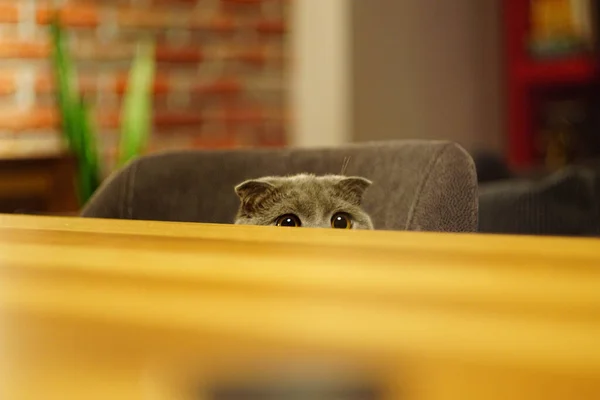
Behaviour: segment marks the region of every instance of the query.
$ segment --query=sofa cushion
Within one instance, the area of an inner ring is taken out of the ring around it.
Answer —
[[[281,149],[205,151],[189,150],[150,155],[133,161],[106,181],[83,210],[82,217],[92,217],[218,223],[232,223],[240,202],[233,190],[235,185],[247,179],[270,175],[284,175],[304,172],[318,174],[339,174],[345,159],[349,157],[346,175],[361,175],[373,181],[365,196],[364,208],[371,215],[376,229],[447,231],[467,232],[476,230],[477,216],[477,183],[473,162],[469,155],[458,145],[446,142],[414,141],[397,141],[347,145],[342,147],[326,149]]]

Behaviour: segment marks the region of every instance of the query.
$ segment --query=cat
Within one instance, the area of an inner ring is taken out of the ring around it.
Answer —
[[[361,207],[363,196],[367,188],[371,185],[371,181],[361,177],[337,175],[316,176],[311,174],[301,174],[292,176],[280,177],[274,176],[248,180],[236,186],[235,191],[241,202],[234,224],[251,225],[348,229],[358,229],[369,230],[374,228],[370,217]]]

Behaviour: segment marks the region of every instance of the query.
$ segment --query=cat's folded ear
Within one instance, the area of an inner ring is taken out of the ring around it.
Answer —
[[[260,203],[262,199],[264,199],[272,194],[276,190],[275,186],[267,182],[259,180],[247,180],[236,186],[234,190],[240,199],[242,204],[242,209],[249,212],[255,209],[256,205]]]
[[[346,177],[341,179],[336,185],[342,198],[353,204],[360,206],[365,192],[367,188],[371,186],[372,182],[366,178],[353,176],[351,177]]]

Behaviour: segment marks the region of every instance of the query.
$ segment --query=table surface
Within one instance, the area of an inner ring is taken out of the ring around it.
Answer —
[[[4,393],[14,397],[31,389],[33,363],[47,380],[49,370],[90,368],[82,360],[94,360],[96,370],[84,376],[97,376],[101,364],[114,373],[116,365],[167,364],[175,359],[193,363],[196,356],[211,360],[207,374],[223,365],[259,357],[276,360],[310,358],[316,355],[322,360],[351,360],[364,368],[397,365],[399,361],[432,359],[489,366],[562,374],[600,375],[600,240],[433,233],[342,231],[175,223],[0,215],[0,312],[4,321],[2,332],[4,357],[0,365],[17,362],[28,367],[15,368],[0,381],[11,381]],[[88,389],[92,383],[82,378],[70,385]]]

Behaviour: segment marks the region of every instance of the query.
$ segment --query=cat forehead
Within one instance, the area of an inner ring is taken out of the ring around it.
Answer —
[[[310,174],[297,174],[299,175],[266,177],[261,180],[279,187],[283,189],[288,188],[315,188],[313,187],[325,188],[329,186],[333,186],[341,181],[345,177],[334,175],[317,176]]]
[[[277,199],[277,203],[272,205],[272,211],[280,214],[290,212],[298,215],[304,218],[319,218],[324,217],[332,210],[348,206],[339,192],[329,180],[316,178],[304,177],[297,179],[285,179],[276,185],[280,194]]]

